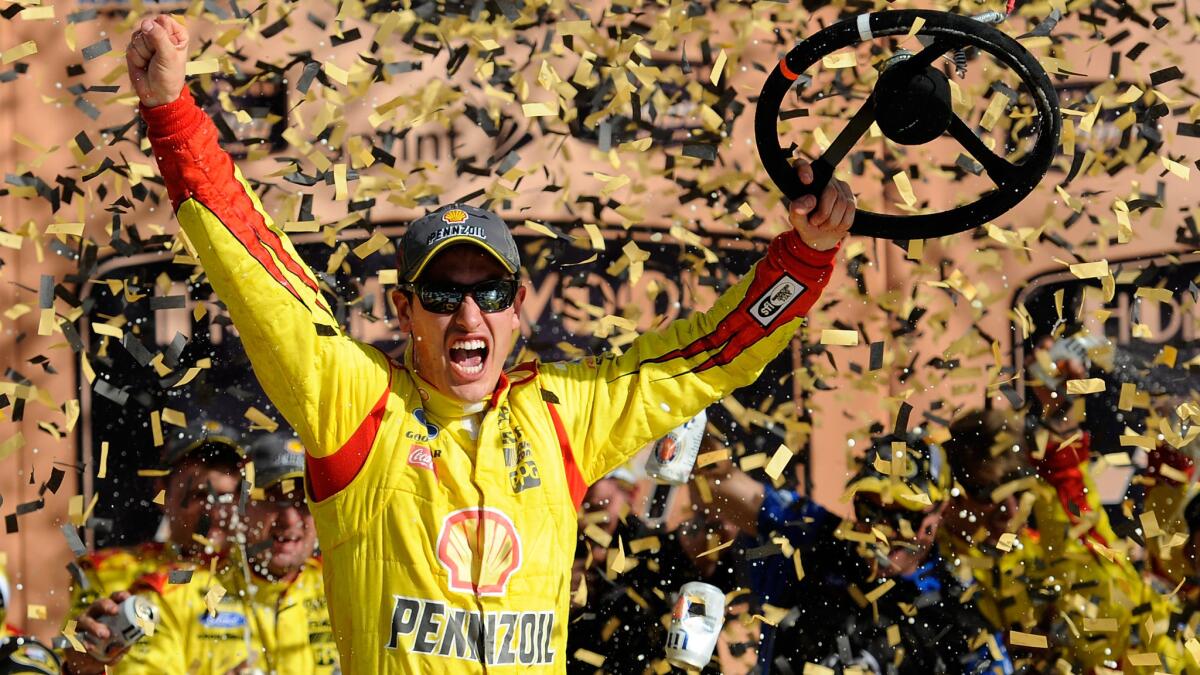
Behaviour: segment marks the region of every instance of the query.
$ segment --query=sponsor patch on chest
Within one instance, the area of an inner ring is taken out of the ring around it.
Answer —
[[[432,471],[436,474],[436,469],[433,460],[433,455],[431,451],[428,447],[414,443],[411,448],[407,461],[408,465],[418,467]]]
[[[455,659],[490,665],[546,665],[554,663],[556,655],[552,648],[555,615],[554,611],[482,612],[455,607],[444,602],[395,595],[386,649],[439,658]]]

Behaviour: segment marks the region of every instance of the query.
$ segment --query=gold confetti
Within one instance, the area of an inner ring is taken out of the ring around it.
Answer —
[[[790,449],[782,444],[775,452],[763,471],[773,480],[778,480],[783,470],[793,458],[794,454]]]
[[[190,61],[186,64],[186,75],[190,76],[217,73],[220,67],[218,59],[212,58]]]
[[[76,633],[77,623],[75,619],[69,619],[66,623],[62,632],[63,636],[66,638],[72,649],[81,653],[86,653],[86,648],[79,640]]]
[[[254,407],[249,407],[244,414],[245,418],[252,421],[251,430],[264,430],[273,433],[278,429],[278,423],[273,420],[261,411]]]
[[[1066,381],[1066,386],[1068,394],[1086,394],[1099,393],[1105,391],[1105,381],[1101,378],[1089,378],[1085,379],[1074,379]]]
[[[35,41],[28,41],[17,46],[11,48],[3,52],[0,56],[0,62],[5,65],[36,53],[38,52],[38,47]]]
[[[206,607],[210,617],[216,617],[218,613],[216,608],[226,593],[226,589],[218,582],[214,582],[214,586],[210,587],[205,596]]]
[[[702,468],[731,458],[731,453],[729,449],[721,449],[703,453],[698,456],[696,464],[696,468]]]
[[[1136,667],[1156,667],[1161,666],[1161,659],[1157,653],[1130,653],[1125,656],[1130,664]]]
[[[1092,618],[1084,617],[1082,621],[1083,630],[1087,632],[1117,632],[1119,629],[1119,624],[1116,618],[1105,617],[1099,618]]]
[[[522,105],[522,110],[524,115],[529,118],[553,116],[558,115],[559,110],[557,102],[551,102],[549,103],[542,102],[538,103],[527,103]]]
[[[710,81],[712,85],[716,86],[720,80],[724,72],[727,60],[727,55],[725,50],[722,48],[717,57],[711,72],[710,75]]]
[[[859,332],[854,330],[823,329],[820,338],[820,344],[836,346],[854,346],[859,344]]]
[[[103,441],[101,445],[101,453],[98,471],[97,474],[97,478],[106,478],[107,474],[107,469],[109,446],[109,441]]]
[[[911,182],[906,172],[902,171],[898,171],[892,175],[892,180],[896,187],[905,205],[911,207],[916,204],[916,199]]]
[[[857,63],[857,59],[855,53],[851,51],[833,53],[822,58],[822,67],[830,69],[834,69],[853,68]]]
[[[1011,644],[1015,646],[1042,649],[1048,648],[1048,642],[1046,637],[1042,635],[1012,630],[1009,632]]]

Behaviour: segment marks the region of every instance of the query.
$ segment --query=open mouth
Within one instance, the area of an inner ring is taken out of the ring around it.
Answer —
[[[488,352],[487,344],[482,339],[459,339],[450,344],[449,355],[450,362],[462,373],[469,376],[477,375],[483,372]]]
[[[280,535],[273,537],[273,548],[276,553],[285,552],[291,552],[300,547],[302,539],[299,535],[288,534],[286,535]]]

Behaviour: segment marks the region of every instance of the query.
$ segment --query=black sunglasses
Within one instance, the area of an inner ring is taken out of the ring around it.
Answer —
[[[467,286],[444,282],[418,282],[401,285],[402,290],[415,294],[424,308],[428,311],[438,314],[453,314],[469,294],[483,312],[492,313],[505,310],[512,306],[516,296],[518,284],[514,278],[488,280]]]

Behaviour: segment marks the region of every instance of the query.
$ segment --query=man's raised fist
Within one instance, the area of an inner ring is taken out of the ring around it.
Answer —
[[[127,65],[132,86],[143,106],[150,108],[170,103],[176,99],[184,86],[189,37],[186,28],[167,15],[158,15],[141,19],[133,33],[126,53]]]

